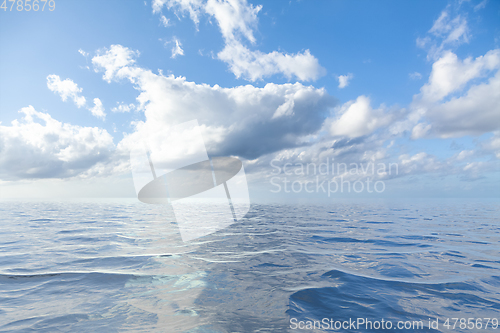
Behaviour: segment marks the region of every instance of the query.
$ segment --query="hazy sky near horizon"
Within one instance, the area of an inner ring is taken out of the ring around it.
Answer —
[[[285,175],[283,167],[287,164],[291,181],[314,181],[318,175],[296,172],[300,165],[331,163],[361,166],[398,164],[397,173],[375,173],[372,181],[384,181],[384,193],[361,193],[365,196],[498,197],[500,185],[500,2],[491,0],[429,1],[248,1],[243,0],[55,1],[55,10],[33,11],[0,8],[0,197],[101,196],[134,196],[128,153],[134,144],[155,133],[161,133],[176,125],[197,118],[209,156],[237,156],[243,160],[252,198],[271,199],[287,197],[324,197],[323,193],[274,193],[273,177]],[[367,179],[365,175],[346,172],[344,179]],[[331,173],[320,179],[333,180],[343,175]],[[335,193],[336,197],[351,196],[357,193]]]

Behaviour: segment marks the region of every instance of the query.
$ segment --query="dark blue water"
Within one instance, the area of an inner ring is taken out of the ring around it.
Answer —
[[[291,321],[306,323],[328,319],[343,321],[364,318],[369,320],[412,321],[425,323],[425,329],[342,329],[338,332],[500,332],[500,328],[484,327],[446,329],[443,325],[447,318],[500,318],[500,204],[496,201],[428,200],[388,202],[334,202],[326,206],[274,205],[253,205],[245,219],[224,230],[189,243],[182,243],[171,213],[165,207],[145,205],[134,201],[38,202],[0,202],[0,332],[283,332],[314,331],[294,329]],[[440,321],[438,329],[428,329],[429,319]],[[329,331],[318,327],[314,332]]]

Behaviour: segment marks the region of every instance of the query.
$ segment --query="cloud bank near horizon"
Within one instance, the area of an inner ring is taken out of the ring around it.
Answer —
[[[500,156],[500,49],[493,49],[475,57],[460,58],[455,49],[473,39],[466,16],[455,14],[447,7],[435,21],[425,36],[417,38],[416,45],[426,51],[432,70],[427,78],[415,71],[413,77],[426,80],[406,106],[374,104],[372,96],[363,94],[342,103],[324,88],[302,83],[317,80],[327,72],[309,50],[293,54],[274,51],[267,54],[256,49],[255,35],[262,6],[254,6],[244,1],[203,1],[153,0],[153,12],[165,21],[162,10],[170,10],[180,17],[188,15],[198,29],[202,16],[215,20],[225,45],[216,58],[224,62],[235,76],[254,83],[278,74],[297,81],[293,83],[246,84],[226,87],[188,81],[185,77],[156,73],[141,64],[141,52],[125,45],[115,44],[97,50],[91,59],[91,67],[108,85],[130,85],[136,93],[134,104],[113,101],[112,113],[143,115],[143,119],[130,121],[131,130],[118,140],[105,129],[62,122],[30,105],[19,110],[23,116],[9,125],[0,124],[0,178],[4,181],[31,179],[106,177],[128,171],[128,153],[138,142],[149,141],[160,145],[164,133],[177,124],[196,119],[200,123],[205,144],[211,156],[237,156],[244,159],[249,174],[255,179],[266,179],[271,159],[283,164],[317,162],[328,158],[341,162],[357,163],[396,162],[402,167],[398,178],[425,175],[436,178],[454,174],[463,181],[476,181],[485,173],[498,171]],[[71,79],[52,74],[46,76],[47,88],[66,102],[72,102],[77,108],[86,107],[97,119],[106,120],[105,98],[93,97],[93,106],[89,106],[80,86]],[[468,136],[481,137],[474,149],[461,149],[450,156],[442,157],[427,151],[407,152],[399,146],[403,140],[438,140]],[[183,56],[182,42],[174,37],[171,59]],[[350,74],[337,76],[339,89],[348,87],[354,75]]]

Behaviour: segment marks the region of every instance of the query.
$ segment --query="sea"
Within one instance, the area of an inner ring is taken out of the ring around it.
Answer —
[[[224,229],[189,242],[183,242],[171,210],[161,205],[149,205],[130,199],[66,200],[4,200],[0,202],[0,332],[333,332],[500,332],[500,201],[496,199],[431,199],[333,200],[327,204],[253,204],[244,218]]]

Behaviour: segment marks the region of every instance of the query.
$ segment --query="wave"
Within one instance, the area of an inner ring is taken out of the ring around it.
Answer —
[[[320,321],[324,318],[331,318],[335,320],[343,321],[351,319],[364,318],[374,321],[383,319],[394,321],[422,321],[426,326],[430,319],[440,318],[443,323],[445,318],[462,317],[470,311],[474,312],[482,308],[481,317],[496,317],[500,308],[500,301],[491,297],[491,292],[474,281],[459,282],[425,283],[406,282],[401,280],[373,278],[344,272],[339,270],[332,270],[323,274],[322,278],[332,285],[328,287],[302,289],[292,294],[289,299],[288,315],[299,320],[313,320]],[[497,282],[500,277],[494,277]]]

